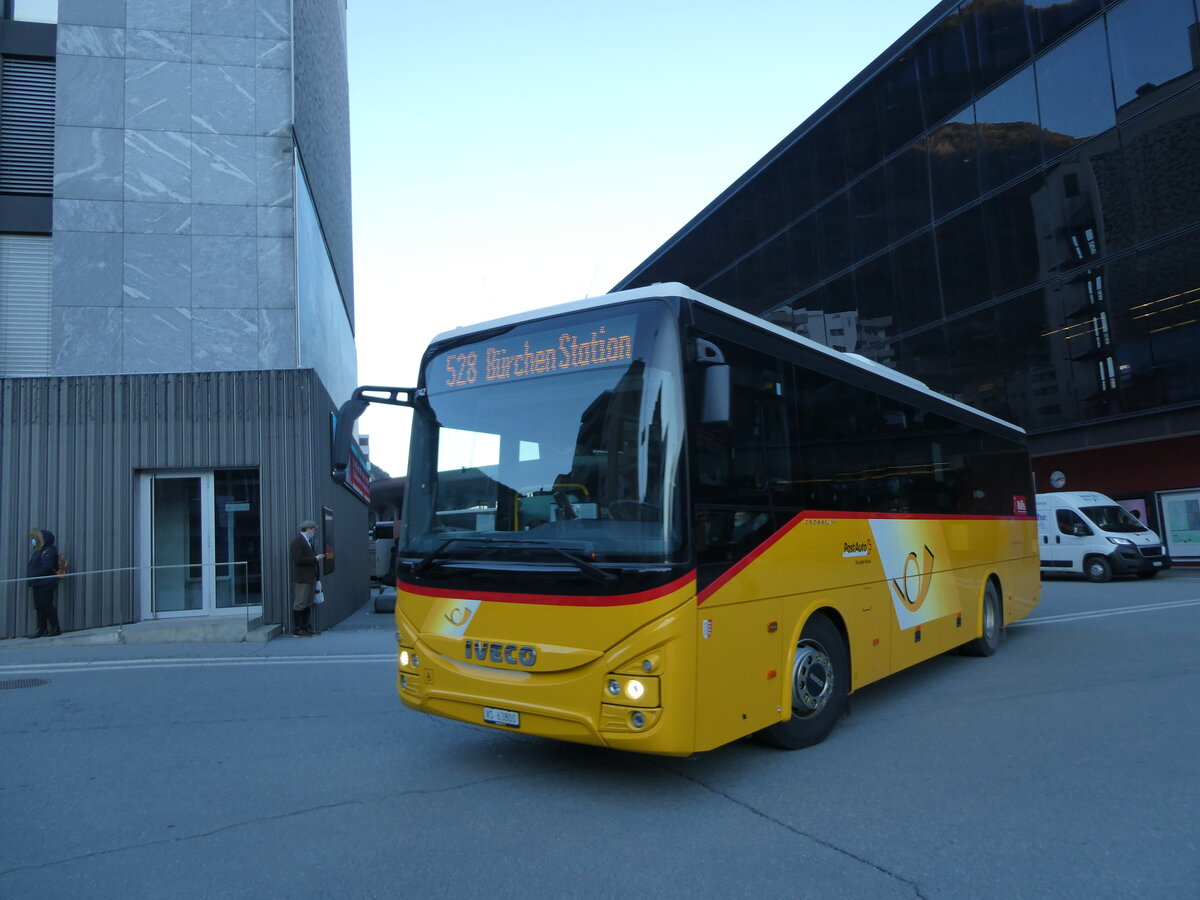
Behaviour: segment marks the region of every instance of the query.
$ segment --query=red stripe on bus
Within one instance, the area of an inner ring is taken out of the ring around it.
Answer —
[[[640,604],[660,599],[683,588],[690,582],[695,582],[696,572],[692,571],[665,585],[635,593],[615,595],[573,595],[537,594],[481,591],[448,591],[405,584],[403,590],[420,596],[443,599],[533,604],[560,606],[607,607]]]
[[[1037,521],[1033,516],[956,515],[830,511],[814,511],[808,510],[797,515],[700,592],[697,597],[697,605],[701,605],[713,594],[725,585],[801,522],[806,519],[848,519],[859,520],[866,519],[972,521]]]

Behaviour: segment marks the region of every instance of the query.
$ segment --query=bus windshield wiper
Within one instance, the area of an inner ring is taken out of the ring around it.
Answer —
[[[556,553],[574,565],[588,577],[602,584],[609,584],[617,579],[617,575],[603,570],[567,550],[548,541],[541,541],[478,537],[456,537],[443,540],[412,567],[411,574],[418,578],[443,557],[446,548],[455,543],[475,543],[495,546],[497,545],[520,548],[531,547],[544,547]]]

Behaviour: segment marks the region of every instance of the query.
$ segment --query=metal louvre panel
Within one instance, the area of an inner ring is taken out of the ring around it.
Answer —
[[[52,241],[49,236],[0,235],[0,377],[48,376],[50,367],[51,331]]]
[[[0,193],[52,195],[53,179],[55,96],[55,63],[51,60],[20,59],[5,57],[0,78]]]

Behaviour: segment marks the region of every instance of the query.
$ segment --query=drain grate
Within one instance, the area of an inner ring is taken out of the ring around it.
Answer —
[[[18,689],[35,687],[45,685],[49,683],[48,679],[34,678],[23,679],[0,681],[0,690]]]

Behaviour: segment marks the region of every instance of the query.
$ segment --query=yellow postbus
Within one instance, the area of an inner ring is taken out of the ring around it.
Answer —
[[[852,691],[955,647],[985,657],[997,649],[1004,625],[1029,614],[1040,592],[1033,489],[1023,431],[871,361],[827,348],[674,283],[576,302],[442,334],[430,346],[408,403],[414,409],[409,471],[397,557],[398,692],[411,709],[496,729],[647,753],[689,755],[753,734],[790,750],[819,742],[830,732]]]

